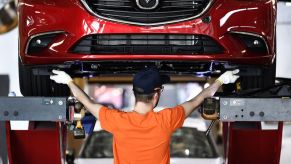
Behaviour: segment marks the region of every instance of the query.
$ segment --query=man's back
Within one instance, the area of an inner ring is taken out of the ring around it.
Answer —
[[[165,109],[157,113],[153,112],[149,112],[145,115],[141,115],[135,112],[128,113],[122,112],[115,110],[111,110],[107,108],[102,108],[100,112],[100,117],[101,127],[106,130],[113,134],[113,138],[114,164],[168,164],[170,160],[170,151],[169,144],[172,132],[176,129],[182,126],[185,118],[185,114],[183,109],[181,106],[177,106],[177,107],[169,109]]]

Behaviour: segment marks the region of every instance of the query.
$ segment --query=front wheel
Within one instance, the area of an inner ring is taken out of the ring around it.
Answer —
[[[241,88],[242,90],[257,89],[265,88],[274,86],[275,85],[276,73],[276,61],[274,61],[271,65],[261,68],[261,75],[259,76],[245,76],[241,77]]]
[[[59,84],[56,83],[51,80],[50,80],[49,76],[35,75],[33,74],[33,70],[31,67],[23,65],[19,59],[19,76],[20,90],[23,96],[51,96],[55,97],[60,96],[65,96],[65,97],[70,95],[70,91],[67,85]]]

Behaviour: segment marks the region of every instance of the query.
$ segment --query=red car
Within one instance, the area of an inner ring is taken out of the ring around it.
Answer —
[[[74,76],[95,76],[107,74],[131,74],[142,68],[155,65],[159,67],[162,72],[170,74],[189,74],[201,76],[213,76],[227,69],[240,68],[242,73],[241,83],[243,89],[263,87],[274,83],[275,69],[275,43],[276,1],[264,0],[60,0],[20,0],[18,5],[19,15],[19,69],[21,92],[26,96],[59,96],[68,94],[67,88],[53,83],[47,75],[54,68],[65,70]]]

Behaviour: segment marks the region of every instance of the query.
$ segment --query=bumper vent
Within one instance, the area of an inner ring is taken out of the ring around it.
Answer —
[[[203,14],[210,6],[213,0],[149,0],[151,1],[145,0],[82,0],[85,7],[93,14],[97,16],[102,18],[125,23],[143,25],[154,25],[170,23],[191,19],[195,18]],[[148,9],[144,9],[142,4],[149,7]]]
[[[131,35],[117,34],[113,35],[103,34],[96,34],[90,35],[84,37],[71,48],[71,53],[86,54],[91,54],[95,55],[102,54],[140,54],[145,55],[149,54],[156,55],[173,55],[186,54],[190,55],[209,54],[216,54],[223,53],[223,48],[212,39],[210,37],[202,35],[168,35],[162,34],[140,35]]]

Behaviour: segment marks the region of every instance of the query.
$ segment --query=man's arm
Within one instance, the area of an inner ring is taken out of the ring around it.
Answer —
[[[209,97],[213,96],[215,92],[219,89],[222,84],[218,81],[215,81],[214,83],[207,88],[201,92],[195,97],[188,101],[180,105],[183,106],[185,113],[185,117],[188,117],[193,111],[199,107],[202,102],[203,104],[204,99]]]
[[[185,117],[187,117],[198,107],[202,104],[205,98],[211,97],[215,94],[222,84],[226,84],[233,83],[240,77],[238,75],[234,75],[236,74],[240,71],[238,69],[233,71],[228,71],[223,74],[212,84],[207,88],[205,89],[195,97],[192,99],[188,101],[181,104],[184,108],[185,113]]]
[[[99,119],[99,112],[100,110],[103,106],[100,104],[93,102],[86,93],[82,90],[72,81],[71,80],[68,84],[69,87],[72,93],[77,99],[78,100],[82,103],[87,110],[98,119]]]
[[[57,83],[63,84],[67,84],[69,87],[74,96],[82,103],[89,112],[97,118],[99,119],[99,112],[102,106],[102,105],[96,103],[91,100],[87,94],[74,83],[72,79],[68,74],[63,71],[52,70],[55,75],[51,75],[50,78],[51,79],[55,81]]]

